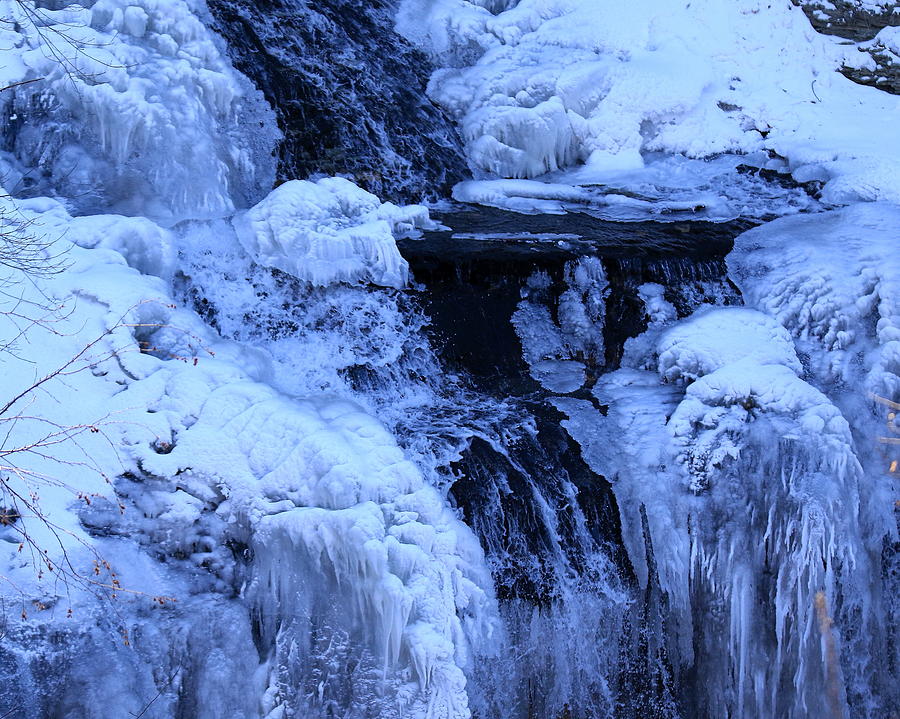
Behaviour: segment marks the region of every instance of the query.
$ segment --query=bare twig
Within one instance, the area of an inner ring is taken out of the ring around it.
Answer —
[[[158,692],[141,710],[137,715],[129,712],[135,719],[139,719],[146,714],[146,713],[154,703],[172,683],[181,671],[181,665],[175,669],[172,675],[164,685],[160,688]]]
[[[0,88],[0,92],[18,87],[25,85],[31,84],[46,79],[43,77],[38,77],[29,79],[16,82]]]

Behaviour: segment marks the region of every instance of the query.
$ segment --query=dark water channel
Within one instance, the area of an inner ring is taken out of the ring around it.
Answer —
[[[448,229],[399,242],[401,253],[408,260],[424,312],[431,318],[431,337],[446,371],[465,375],[485,402],[506,403],[521,420],[520,429],[502,438],[473,435],[455,466],[450,498],[480,538],[493,573],[509,643],[508,653],[475,668],[472,709],[481,718],[680,717],[677,686],[663,643],[665,598],[652,586],[639,592],[620,537],[619,511],[609,482],[591,471],[560,423],[562,416],[549,401],[555,396],[531,376],[513,316],[539,272],[542,279],[541,300],[555,319],[574,264],[588,257],[599,258],[605,277],[603,322],[594,327],[604,350],[588,370],[595,377],[618,366],[626,340],[643,332],[648,320],[638,288],[647,283],[660,284],[680,315],[687,315],[703,303],[738,303],[739,297],[726,278],[724,259],[737,235],[751,225],[747,222],[614,223],[582,215],[525,215],[478,207],[435,215]],[[569,396],[590,398],[590,380]]]

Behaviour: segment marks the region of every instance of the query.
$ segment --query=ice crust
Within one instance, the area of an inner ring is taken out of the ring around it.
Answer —
[[[801,9],[786,1],[771,3],[749,0],[726,4],[709,0],[677,6],[655,0],[622,3],[609,0],[528,0],[498,5],[462,0],[404,0],[398,19],[398,30],[433,54],[440,66],[429,83],[430,94],[458,120],[473,168],[491,177],[531,178],[583,163],[598,181],[644,167],[646,153],[665,152],[692,158],[765,150],[788,160],[786,168],[798,181],[825,181],[824,200],[838,204],[856,200],[900,200],[896,97],[854,84],[837,72],[849,50],[814,31]]]

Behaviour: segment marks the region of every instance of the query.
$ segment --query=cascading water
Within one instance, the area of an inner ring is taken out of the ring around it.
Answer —
[[[519,337],[530,330],[520,312],[525,305],[550,308],[567,299],[570,317],[580,318],[580,341],[559,348],[570,354],[556,361],[585,364],[584,382],[593,383],[607,362],[604,346],[614,362],[629,334],[638,334],[644,321],[637,308],[640,288],[653,279],[669,283],[671,295],[683,306],[693,306],[699,296],[728,297],[721,261],[586,257],[557,246],[511,242],[486,250],[481,239],[437,259],[442,233],[405,241],[402,248],[420,285],[411,292],[357,287],[313,288],[280,272],[254,265],[239,246],[223,252],[222,228],[207,229],[189,228],[194,242],[183,250],[179,291],[221,335],[272,357],[271,382],[288,394],[302,395],[314,388],[356,400],[381,417],[432,483],[445,489],[463,518],[476,532],[486,552],[501,606],[502,630],[491,644],[482,646],[469,677],[472,708],[480,716],[642,716],[651,705],[658,716],[677,716],[671,670],[651,627],[666,621],[657,600],[637,594],[629,562],[620,544],[619,513],[608,484],[585,465],[578,447],[560,428],[561,415],[546,401],[551,395],[534,379]],[[330,634],[309,639],[316,646],[342,647],[345,665],[376,660],[352,654],[359,641]],[[344,700],[350,717],[359,699],[345,687],[355,679],[339,672],[326,681],[345,683],[315,711]],[[292,666],[326,661],[310,647]],[[535,295],[534,266],[547,278]],[[286,687],[309,680],[293,674],[282,681]],[[599,223],[595,231],[618,234]]]
[[[237,68],[254,82],[274,109],[283,136],[278,146],[279,178],[286,179],[304,178],[313,173],[350,174],[358,185],[387,200],[417,200],[426,195],[440,197],[467,174],[460,140],[444,112],[434,105],[425,93],[429,64],[427,58],[393,30],[395,2],[379,0],[363,4],[338,0],[309,3],[298,0],[268,0],[261,2],[210,0],[208,4],[215,26],[228,43],[229,52]]]

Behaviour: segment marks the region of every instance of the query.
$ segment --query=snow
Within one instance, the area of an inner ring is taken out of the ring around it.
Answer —
[[[837,72],[849,50],[814,32],[801,9],[788,2],[764,3],[752,0],[724,4],[707,0],[677,6],[654,0],[623,3],[606,0],[526,0],[488,12],[482,3],[451,0],[425,3],[407,0],[401,6],[397,29],[431,53],[443,68],[434,73],[429,94],[458,120],[473,168],[487,178],[532,178],[580,164],[599,177],[640,173],[648,153],[664,153],[693,158],[709,158],[724,153],[769,152],[786,159],[787,168],[798,181],[825,181],[823,200],[837,205],[857,200],[900,199],[898,134],[894,131],[900,109],[897,98],[851,82]]]
[[[401,207],[388,203],[382,204],[376,197],[343,178],[324,178],[315,182],[294,180],[281,185],[250,210],[236,215],[233,221],[238,238],[245,249],[259,264],[279,269],[314,285],[324,286],[336,282],[369,282],[401,289],[408,281],[408,266],[396,247],[394,237],[409,234],[418,228],[431,228],[426,207],[416,205]]]

